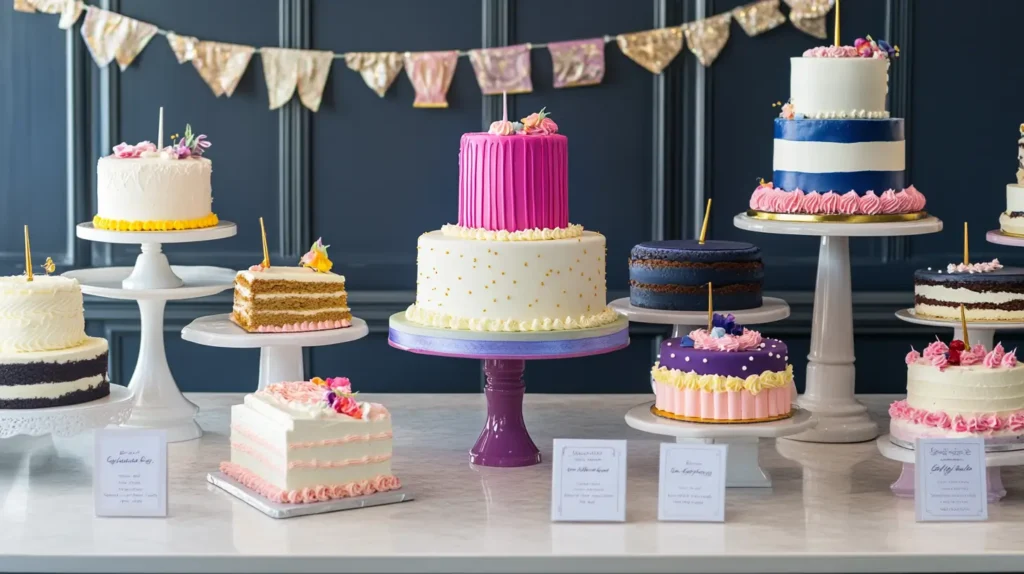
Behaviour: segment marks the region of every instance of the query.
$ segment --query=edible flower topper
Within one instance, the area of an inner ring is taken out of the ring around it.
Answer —
[[[785,103],[780,102],[782,101],[778,101],[774,103],[773,102],[772,107],[781,107],[779,117],[783,119],[788,119],[790,120],[795,119],[796,115],[795,107],[790,100]]]
[[[899,57],[900,53],[898,46],[893,46],[883,40],[875,40],[870,35],[863,38],[859,38],[855,41],[853,46],[833,46],[835,45],[817,47],[806,50],[802,55],[806,58],[858,58],[894,59]]]
[[[512,125],[517,128],[517,130],[526,135],[539,135],[537,134],[549,135],[557,133],[558,129],[557,125],[550,117],[550,113],[546,112],[546,107],[539,112],[531,114]]]
[[[690,332],[688,336],[684,337],[681,346],[691,348],[721,351],[741,351],[758,348],[763,340],[759,332],[747,329],[736,323],[734,315],[730,314],[725,315],[714,313],[712,319],[712,327],[710,331],[706,329],[698,329]]]
[[[964,341],[960,340],[953,340],[948,346],[936,337],[936,341],[932,342],[924,349],[923,354],[911,347],[911,351],[906,355],[905,362],[909,365],[920,362],[926,362],[942,371],[951,366],[958,366],[965,367],[975,365],[980,365],[985,368],[1014,368],[1017,364],[1016,349],[1006,352],[1000,342],[990,351],[986,351],[983,344],[974,344],[968,349]]]
[[[140,142],[134,146],[123,142],[113,147],[113,156],[120,159],[149,158],[156,158],[172,160],[186,159],[194,157],[201,158],[205,150],[212,145],[205,134],[194,135],[190,124],[187,124],[183,137],[179,137],[177,133],[171,136],[172,144],[161,149],[148,140]]]
[[[310,382],[325,389],[323,399],[327,407],[332,409],[337,413],[346,415],[353,418],[359,419],[363,418],[363,411],[359,403],[354,399],[355,393],[352,392],[350,380],[345,377],[337,377],[325,379],[314,377]]]
[[[310,268],[317,272],[324,273],[330,272],[334,264],[328,259],[327,249],[331,246],[323,244],[322,238],[318,238],[318,240],[312,244],[309,251],[301,257],[300,264],[305,267]]]

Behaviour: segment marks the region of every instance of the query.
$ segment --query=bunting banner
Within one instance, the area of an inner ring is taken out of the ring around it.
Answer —
[[[784,23],[785,19],[780,10],[780,0],[763,0],[735,8],[732,12],[733,17],[740,25],[748,36],[753,37],[775,28]]]
[[[509,94],[520,94],[532,92],[530,57],[531,44],[521,44],[505,47],[470,50],[468,55],[476,76],[480,89],[484,95],[499,95],[505,92]]]
[[[617,35],[616,39],[620,50],[629,58],[652,73],[660,74],[676,56],[681,51],[683,44],[683,32],[679,26]]]
[[[374,91],[379,97],[383,98],[388,89],[401,71],[403,64],[402,55],[396,52],[350,52],[345,55],[345,61],[348,68],[359,73],[368,87]]]
[[[548,49],[552,58],[553,70],[553,84],[555,88],[578,87],[596,85],[602,81],[605,70],[605,63],[604,52],[605,42],[603,38],[590,39],[548,43]]]
[[[81,28],[81,34],[94,60],[99,67],[104,67],[114,60],[116,54],[129,35],[130,31],[129,18],[124,17],[119,14],[95,8],[91,8],[86,15]]]
[[[129,18],[123,17],[127,24],[128,32],[124,40],[115,52],[115,57],[122,72],[125,71],[138,55],[142,51],[159,29],[154,25]]]
[[[683,25],[683,30],[689,49],[703,66],[708,67],[713,63],[729,39],[731,17],[731,13],[725,13],[720,15],[704,19]]]
[[[796,28],[818,39],[827,39],[826,15],[832,8],[835,0],[785,0],[790,9],[789,19]]]
[[[51,14],[60,14],[60,20],[58,25],[60,29],[70,29],[79,18],[84,8],[83,0],[14,0],[14,10],[29,13],[40,12]]]
[[[255,50],[253,46],[201,41],[194,37],[184,36],[169,33],[166,38],[179,64],[191,61],[200,76],[211,89],[216,97],[223,95],[231,97],[246,69]]]
[[[448,108],[448,103],[446,98],[455,70],[458,57],[458,51],[440,51],[438,52],[406,52],[404,56],[404,65],[407,76],[414,88],[416,95],[413,106],[417,108]]]
[[[301,102],[305,107],[314,112],[318,111],[327,79],[334,56],[333,52],[327,51],[301,50],[265,47],[260,49],[269,100],[269,108],[273,110],[281,107],[290,100],[297,90]]]

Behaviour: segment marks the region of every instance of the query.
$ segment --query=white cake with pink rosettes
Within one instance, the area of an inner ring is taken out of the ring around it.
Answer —
[[[906,357],[908,368],[907,399],[894,402],[889,409],[891,418],[890,435],[893,443],[912,449],[917,438],[984,437],[988,451],[1024,449],[1024,367],[1017,362],[1016,349],[1008,352],[999,343],[990,351],[980,344],[971,345],[955,339],[949,345],[937,340],[924,349],[923,354],[913,349]]]

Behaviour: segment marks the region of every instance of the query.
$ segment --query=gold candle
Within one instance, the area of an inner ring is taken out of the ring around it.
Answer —
[[[840,44],[840,0],[836,0],[835,6],[834,23],[834,45],[839,48]]]
[[[269,268],[270,266],[269,254],[266,235],[264,223],[262,216],[260,218],[261,232],[263,253],[264,257],[261,265],[265,268]]]
[[[27,281],[33,281],[33,275],[31,257],[31,253],[29,233],[29,229],[28,225],[24,225],[24,234],[25,256],[25,261]]]
[[[712,200],[709,198],[707,202],[705,215],[703,220],[702,227],[699,239],[699,244],[701,245],[705,244],[706,233],[709,221],[709,218]]]
[[[964,225],[963,250],[963,265],[969,265],[969,259],[968,236],[968,224],[965,220]]]
[[[963,334],[963,341],[965,346],[965,350],[970,350],[971,348],[970,344],[964,305],[960,304],[960,310],[961,318]]]
[[[711,281],[708,284],[708,320],[707,331],[710,333],[713,323],[713,299],[712,291],[713,287]]]

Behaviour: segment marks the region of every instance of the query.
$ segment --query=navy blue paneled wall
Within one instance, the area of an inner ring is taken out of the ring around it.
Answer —
[[[478,362],[415,356],[386,346],[386,318],[413,300],[416,236],[455,219],[458,136],[485,126],[500,110],[499,98],[481,96],[468,61],[460,60],[445,110],[412,109],[413,89],[403,74],[382,100],[339,61],[333,66],[319,113],[309,113],[294,100],[279,111],[268,111],[261,61],[255,56],[233,97],[216,99],[190,65],[178,65],[163,38],[157,36],[127,72],[95,68],[77,32],[58,31],[54,17],[15,13],[7,1],[0,4],[0,134],[0,269],[4,274],[22,271],[21,223],[32,225],[34,251],[67,267],[132,265],[134,248],[77,241],[72,226],[94,214],[94,162],[116,142],[153,139],[157,106],[165,106],[167,129],[173,134],[189,122],[213,140],[215,209],[222,218],[240,223],[237,238],[167,247],[173,263],[245,267],[261,258],[257,217],[266,218],[274,263],[292,264],[318,235],[331,244],[337,271],[347,275],[353,310],[371,324],[371,336],[351,344],[311,350],[307,363],[312,374],[349,376],[365,391],[477,391],[481,383]],[[548,52],[532,52],[534,93],[510,97],[510,115],[517,117],[547,106],[571,141],[572,220],[608,236],[610,298],[625,295],[627,250],[642,240],[694,235],[707,197],[715,198],[711,235],[756,242],[764,249],[770,291],[791,301],[793,318],[763,329],[790,341],[799,374],[807,347],[818,246],[814,238],[757,235],[733,229],[731,218],[744,207],[757,178],[771,172],[771,103],[788,98],[788,58],[819,42],[786,25],[755,39],[733,26],[730,41],[712,67],[704,70],[686,50],[660,77],[652,76],[609,45],[605,81],[598,87],[554,90]],[[1024,118],[1024,74],[997,56],[1012,51],[1024,3],[987,0],[970,5],[954,0],[859,0],[843,8],[843,33],[886,37],[901,45],[904,56],[893,64],[889,109],[907,119],[910,173],[934,212],[956,229],[964,218],[972,223],[975,256],[1024,263],[1014,251],[982,242],[1004,205],[1003,188],[1014,176],[1016,127]],[[178,0],[106,0],[107,7],[186,35],[238,43],[347,51],[436,50],[591,37],[676,24],[730,9],[748,0],[431,0]],[[858,390],[899,392],[905,385],[901,364],[906,345],[927,340],[929,331],[898,323],[891,313],[911,303],[911,270],[959,259],[960,233],[951,231],[934,237],[853,240]],[[196,316],[228,311],[231,299],[228,295],[168,304],[166,336],[172,369],[185,390],[250,390],[256,382],[257,352],[205,348],[181,341],[177,332]],[[532,392],[642,392],[648,388],[647,375],[661,327],[636,325],[631,348],[609,356],[531,364],[528,379]],[[87,300],[89,332],[111,339],[114,380],[128,382],[138,352],[137,310],[129,301]],[[948,15],[955,10],[964,42],[949,50]]]

